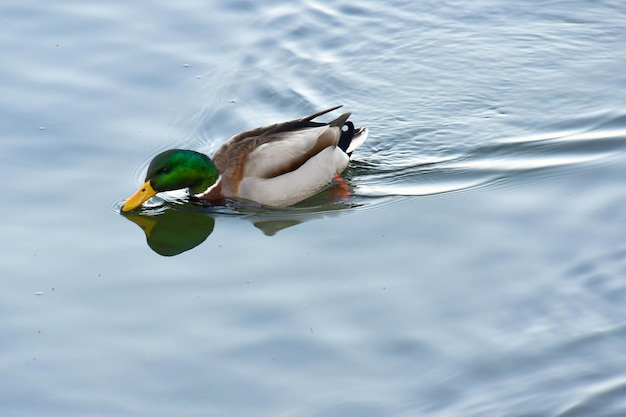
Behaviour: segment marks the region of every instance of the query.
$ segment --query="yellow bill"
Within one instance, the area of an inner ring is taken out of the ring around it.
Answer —
[[[122,212],[127,212],[132,210],[140,206],[145,202],[152,197],[158,193],[152,188],[149,179],[139,189],[139,190],[128,199],[127,199],[121,209]]]

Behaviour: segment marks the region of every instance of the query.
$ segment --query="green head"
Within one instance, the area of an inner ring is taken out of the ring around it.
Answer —
[[[138,207],[150,198],[159,192],[188,188],[190,193],[195,194],[203,192],[216,182],[219,177],[219,172],[209,157],[201,153],[189,150],[173,149],[161,153],[155,157],[150,164],[147,172],[145,182],[136,193],[125,202],[122,208],[123,212],[129,211]]]
[[[150,181],[152,187],[158,192],[175,190],[189,188],[190,193],[196,194],[204,191],[217,181],[219,174],[213,163],[209,157],[201,153],[189,150],[174,149],[163,152],[155,157],[150,164],[146,176],[146,181]]]

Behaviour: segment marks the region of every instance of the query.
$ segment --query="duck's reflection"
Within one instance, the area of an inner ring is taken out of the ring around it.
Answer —
[[[260,210],[224,208],[209,208],[188,203],[184,204],[166,204],[156,208],[143,209],[139,211],[123,213],[121,215],[138,225],[145,233],[148,245],[153,251],[163,256],[174,256],[194,248],[204,242],[214,229],[216,218],[237,216],[250,222],[267,236],[272,236],[280,231],[304,222],[348,210],[356,205],[347,203],[316,205],[314,200],[310,201],[308,206],[302,206],[283,211],[279,210]]]

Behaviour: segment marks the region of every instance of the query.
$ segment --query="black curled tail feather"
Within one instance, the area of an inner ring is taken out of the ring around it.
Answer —
[[[338,143],[339,148],[346,152],[348,149],[355,134],[355,130],[354,125],[351,121],[346,121],[342,127],[341,136]]]

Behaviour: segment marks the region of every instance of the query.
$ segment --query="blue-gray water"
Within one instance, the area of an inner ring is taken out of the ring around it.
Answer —
[[[626,7],[622,1],[488,1],[465,2],[365,1],[70,1],[44,2],[7,0],[0,4],[0,171],[2,250],[0,261],[0,413],[7,416],[463,416],[586,417],[626,415],[626,51]],[[327,193],[297,209],[259,212],[222,209],[206,212],[179,202],[158,202],[140,220],[173,218],[204,232],[178,256],[163,256],[148,246],[142,229],[116,212],[120,202],[136,189],[153,154],[173,146],[212,151],[231,135],[244,129],[301,116],[341,103],[357,124],[370,127],[369,141],[357,151],[346,177],[353,191],[351,203],[335,203]]]

